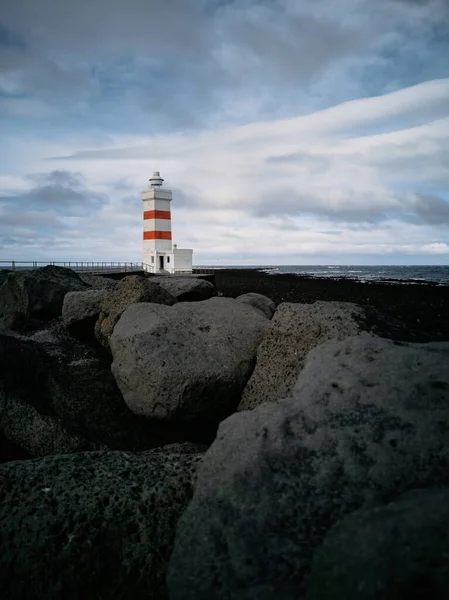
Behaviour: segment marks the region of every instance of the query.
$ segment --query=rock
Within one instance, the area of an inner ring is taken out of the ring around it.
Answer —
[[[393,501],[407,490],[449,484],[449,384],[448,375],[449,343],[399,344],[363,333],[342,341],[329,341],[311,351],[290,397],[276,403],[266,403],[253,410],[234,414],[220,425],[216,439],[206,454],[198,471],[194,496],[179,524],[168,576],[171,600],[233,598],[262,584],[281,590],[297,588],[297,597],[303,597],[303,580],[315,550],[332,524],[354,510]]]
[[[34,599],[59,600],[65,597],[74,600],[89,598],[107,599],[150,598],[154,600],[166,600],[165,569],[172,547],[176,523],[191,496],[192,483],[200,454],[159,453],[90,452],[78,454],[49,457],[37,460],[17,461],[0,465],[1,490],[0,547],[5,549],[0,555],[0,583],[3,596],[9,600]]]
[[[54,323],[52,329],[39,330],[29,337],[19,336],[0,336],[0,430],[6,438],[33,457],[108,448],[120,450],[142,450],[168,443],[189,440],[189,432],[182,430],[170,430],[148,423],[147,419],[137,417],[126,406],[107,362],[101,360],[96,352],[68,335],[62,322]]]
[[[164,421],[201,422],[216,424],[231,413],[238,404],[242,390],[253,368],[256,350],[268,326],[268,320],[252,308],[229,298],[213,298],[195,303],[180,303],[170,307],[147,303],[132,305],[124,312],[110,340],[113,359],[111,368],[128,406],[136,414]]]
[[[30,404],[26,404],[15,398],[6,399],[4,395],[0,393],[0,405],[2,412],[0,423],[1,432],[6,439],[11,440],[16,450],[14,454],[10,451],[1,457],[1,461],[20,459],[23,453],[33,458],[48,455],[53,455],[108,449],[105,444],[87,439],[81,435],[70,433],[55,417],[43,414]]]
[[[6,462],[14,460],[23,460],[27,459],[32,458],[29,454],[16,444],[12,442],[0,431],[0,462]]]
[[[7,279],[8,275],[11,271],[7,269],[1,269],[0,267],[0,285]]]
[[[82,281],[87,284],[94,289],[106,289],[111,291],[117,286],[117,281],[107,277],[90,273],[80,273],[79,276]]]
[[[104,288],[92,289],[81,292],[71,292],[67,293],[64,299],[62,311],[63,320],[70,333],[80,339],[90,341],[94,339],[94,328],[101,311],[101,305],[108,294],[108,290]]]
[[[109,346],[109,341],[115,326],[125,309],[134,303],[149,302],[166,305],[173,305],[176,301],[173,296],[162,287],[154,282],[152,278],[148,278],[143,276],[134,275],[125,277],[117,284],[115,288],[103,301],[101,305],[101,312],[98,320],[95,326],[95,335],[100,344],[108,348]]]
[[[449,591],[449,538],[447,534],[449,526],[449,488],[414,491],[407,494],[389,505],[357,511],[345,517],[330,529],[322,545],[314,555],[306,600],[332,600],[336,598],[373,600],[415,598],[446,599]]]
[[[61,315],[63,302],[65,294],[70,291],[81,291],[86,289],[87,285],[83,283],[75,272],[69,269],[52,265],[32,270],[9,273],[6,279],[0,287],[0,316],[6,317],[12,313],[19,312],[27,316],[45,319],[53,318]]]
[[[297,600],[302,597],[298,596],[297,586],[293,585],[289,582],[280,582],[275,585],[268,583],[263,583],[249,586],[237,591],[232,597],[232,600],[251,600],[255,599],[260,600]]]
[[[175,298],[177,302],[196,301],[206,300],[217,295],[215,287],[212,283],[205,280],[194,277],[160,276],[151,277],[151,281],[156,283],[159,285]]]
[[[175,443],[169,444],[152,449],[150,452],[174,453],[187,454],[203,454],[207,451],[208,447],[207,445],[199,443],[183,442],[185,443]]]
[[[6,331],[27,332],[37,328],[34,320],[27,317],[21,312],[14,312],[6,316],[0,318],[0,331]]]
[[[363,323],[364,311],[355,304],[347,303],[318,301],[312,304],[301,304],[285,303],[278,306],[266,336],[258,348],[256,365],[252,375],[244,390],[238,410],[248,410],[265,402],[275,401],[285,397],[291,390],[302,368],[309,351],[321,343],[330,339],[341,339],[356,334],[364,327]]]
[[[237,297],[236,300],[252,306],[263,313],[268,319],[272,319],[276,309],[275,303],[269,298],[261,294],[255,293],[247,293]]]

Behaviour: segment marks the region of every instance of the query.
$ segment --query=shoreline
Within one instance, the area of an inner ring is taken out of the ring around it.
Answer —
[[[226,296],[236,297],[249,292],[255,292],[268,296],[278,305],[284,302],[311,303],[318,301],[352,302],[379,312],[394,320],[398,320],[412,333],[412,337],[420,341],[449,341],[449,286],[432,283],[399,283],[373,281],[363,282],[346,278],[312,277],[305,275],[286,273],[269,274],[261,270],[251,269],[221,269],[215,271],[215,284],[219,292]]]
[[[432,280],[419,279],[379,278],[365,279],[357,277],[338,275],[334,276],[330,275],[326,276],[302,274],[302,273],[278,273],[263,269],[255,269],[258,271],[269,276],[286,275],[291,275],[306,280],[317,280],[346,281],[367,284],[377,284],[402,285],[406,284],[415,285],[427,285],[432,287],[436,286],[438,287],[443,286],[449,287],[449,283]],[[244,269],[232,269],[235,270],[246,270]]]

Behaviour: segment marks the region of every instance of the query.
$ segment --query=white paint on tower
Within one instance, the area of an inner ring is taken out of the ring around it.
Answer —
[[[163,273],[192,272],[192,261],[193,249],[178,249],[176,245],[172,245],[171,218],[171,212],[172,190],[162,189],[163,179],[156,170],[150,180],[150,188],[142,191],[142,200],[144,204],[143,219],[143,262],[145,270],[152,273]]]

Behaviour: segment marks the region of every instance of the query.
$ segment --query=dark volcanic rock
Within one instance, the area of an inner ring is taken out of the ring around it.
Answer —
[[[30,455],[35,457],[54,454],[106,448],[133,450],[144,450],[164,444],[189,440],[209,441],[202,431],[195,432],[181,428],[165,428],[133,414],[126,405],[110,371],[109,364],[93,349],[70,337],[63,323],[54,321],[51,328],[39,330],[28,336],[0,335],[0,429],[6,438]]]
[[[14,312],[4,317],[0,317],[0,331],[5,331],[28,332],[40,327],[40,322],[36,322],[36,320],[31,319],[21,312]]]
[[[117,286],[117,281],[100,275],[89,273],[80,273],[79,276],[82,281],[88,285],[93,289],[106,289],[111,291]]]
[[[19,312],[27,316],[45,319],[53,318],[61,315],[63,302],[65,294],[70,291],[79,291],[87,289],[87,285],[83,283],[74,271],[62,267],[52,266],[48,266],[33,270],[9,273],[6,279],[0,287],[0,316],[7,317],[13,313]]]
[[[0,584],[3,596],[9,600],[59,600],[63,598],[78,600],[166,599],[165,571],[172,547],[177,520],[190,499],[193,479],[201,454],[150,452],[137,454],[118,452],[93,452],[44,458],[39,460],[17,461],[0,465],[0,548]]]
[[[11,271],[6,269],[0,269],[0,286],[6,280],[8,275]]]
[[[31,456],[36,456],[107,448],[105,441],[111,442],[109,432],[111,417],[118,399],[122,405],[121,398],[117,391],[109,397],[96,393],[101,383],[96,383],[97,389],[92,389],[86,376],[87,370],[84,366],[82,382],[78,381],[79,371],[68,363],[64,365],[46,353],[38,343],[15,338],[10,336],[0,336],[0,429],[6,438]],[[74,391],[80,385],[85,387],[77,397]],[[104,421],[93,421],[92,417],[98,419],[98,412],[102,413]],[[109,391],[113,390],[114,383],[111,377]],[[101,375],[101,368],[96,375]]]
[[[359,510],[345,517],[333,526],[314,555],[306,600],[334,600],[338,598],[349,600],[394,600],[413,599],[444,600],[448,597],[449,583],[449,488],[412,491],[387,506]]]
[[[14,460],[23,460],[27,459],[32,458],[32,456],[15,443],[10,441],[0,430],[0,462],[6,462]]]
[[[268,274],[256,269],[239,269],[225,270],[220,269],[215,272],[215,282],[218,292],[226,296],[236,297],[249,292],[258,292],[271,298],[277,305],[284,302],[295,303],[311,303],[321,300],[326,301],[351,302],[368,309],[372,309],[390,317],[392,326],[385,322],[384,316],[380,319],[373,313],[374,325],[378,325],[379,334],[392,339],[421,342],[449,340],[449,286],[441,286],[429,284],[419,286],[407,283],[396,284],[379,282],[365,283],[347,279],[315,278],[290,274]]]

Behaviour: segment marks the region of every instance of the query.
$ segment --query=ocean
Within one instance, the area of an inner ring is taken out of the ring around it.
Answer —
[[[449,285],[449,265],[407,266],[387,266],[345,265],[338,266],[332,265],[264,266],[234,266],[221,266],[220,269],[258,269],[270,274],[296,274],[310,277],[338,279],[342,278],[367,282],[376,282],[427,284],[432,283],[439,285]],[[200,267],[218,269],[216,267]]]
[[[365,266],[353,265],[343,266],[327,265],[319,266],[308,266],[282,266],[258,267],[271,274],[282,273],[290,273],[310,276],[315,277],[343,278],[367,282],[374,282],[379,281],[395,283],[413,283],[418,284],[433,283],[441,285],[449,285],[449,265],[435,266]]]
[[[202,265],[194,268],[215,270],[226,269],[258,269],[270,274],[295,274],[321,278],[326,277],[336,279],[343,278],[365,282],[373,282],[380,281],[394,283],[411,283],[420,284],[433,283],[439,285],[449,285],[449,265],[427,265],[389,266],[343,265],[339,266],[331,265],[263,266],[243,266],[227,266],[223,265],[219,267],[210,265],[206,266]],[[11,269],[11,263],[0,263],[0,269]],[[23,270],[33,268],[30,266],[16,266],[16,270]]]

